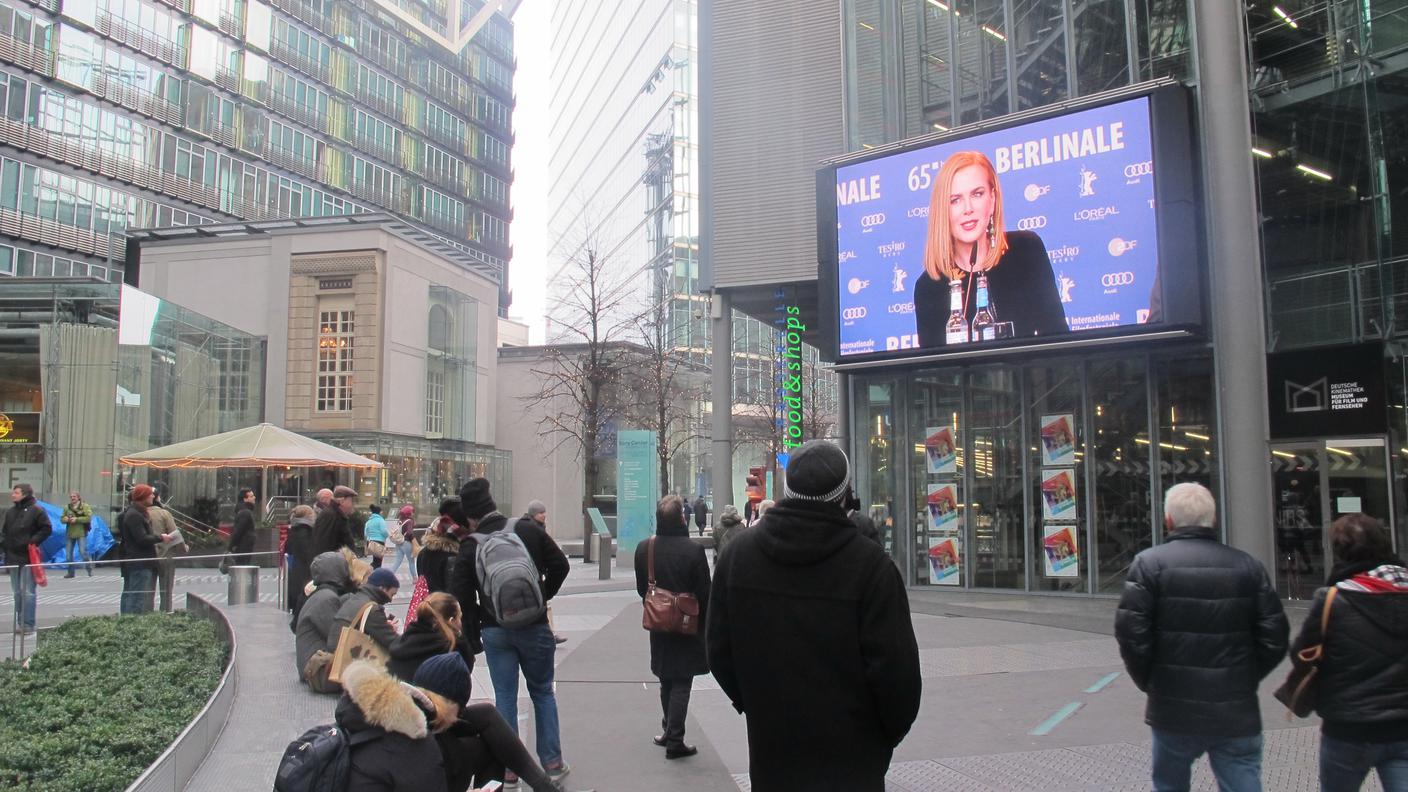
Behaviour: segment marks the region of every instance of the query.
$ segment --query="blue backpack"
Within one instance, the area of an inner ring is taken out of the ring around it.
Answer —
[[[348,786],[350,774],[350,747],[375,735],[374,731],[363,740],[351,740],[337,724],[325,724],[310,729],[288,745],[280,761],[274,783],[274,792],[343,792]]]

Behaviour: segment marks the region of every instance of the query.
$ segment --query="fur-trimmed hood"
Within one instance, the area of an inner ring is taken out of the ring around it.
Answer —
[[[349,734],[372,729],[397,733],[413,739],[425,738],[428,734],[426,713],[416,702],[412,687],[392,677],[380,667],[366,661],[358,661],[348,666],[342,677],[344,695],[337,707],[336,720]]]
[[[422,550],[442,551],[453,555],[458,553],[460,544],[454,537],[447,534],[441,534],[433,532],[427,532],[423,539],[422,546]]]

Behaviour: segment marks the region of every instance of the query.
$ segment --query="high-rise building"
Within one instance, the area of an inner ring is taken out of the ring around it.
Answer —
[[[0,244],[0,275],[123,278],[126,230],[386,211],[454,248],[501,278],[507,265],[513,60],[511,23],[498,0],[392,2],[387,0],[40,0],[32,4],[0,0]]]

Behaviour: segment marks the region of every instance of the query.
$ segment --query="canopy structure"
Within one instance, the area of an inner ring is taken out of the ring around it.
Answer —
[[[381,468],[381,463],[268,423],[261,424],[120,457],[120,464],[166,469],[177,468],[211,469],[222,468],[314,467]]]

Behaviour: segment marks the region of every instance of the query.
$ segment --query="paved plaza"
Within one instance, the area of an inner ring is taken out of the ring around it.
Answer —
[[[1142,720],[1143,698],[1123,672],[1112,633],[1114,600],[985,594],[916,589],[910,595],[925,681],[919,720],[896,752],[887,787],[898,792],[1149,791],[1149,733]],[[749,790],[745,725],[709,676],[696,679],[686,739],[701,749],[697,757],[669,762],[649,738],[659,731],[659,701],[631,571],[618,569],[610,581],[597,580],[597,567],[574,560],[568,582],[554,604],[555,626],[570,639],[559,647],[557,685],[565,755],[575,770],[568,776],[569,788],[619,792]],[[225,607],[223,575],[193,569],[180,575],[186,590],[203,591],[228,611],[239,641],[236,705],[220,741],[186,789],[191,792],[269,789],[281,749],[308,726],[332,720],[333,698],[313,695],[295,680],[287,618],[272,604],[274,575],[262,577],[260,604]],[[1280,792],[1316,789],[1317,724],[1313,721],[1289,721],[1270,693],[1284,666],[1262,686],[1266,730],[1265,789]],[[114,612],[117,580],[56,580],[41,596],[41,624],[56,622],[68,612]],[[490,698],[491,687],[482,658],[473,673],[473,696]],[[523,690],[521,733],[531,747],[531,707]],[[1195,790],[1216,789],[1204,760],[1195,774]],[[1298,626],[1302,611],[1292,606],[1291,621]],[[10,618],[7,592],[0,613]],[[392,610],[404,609],[407,597],[399,597]],[[1364,789],[1380,789],[1372,779]]]

